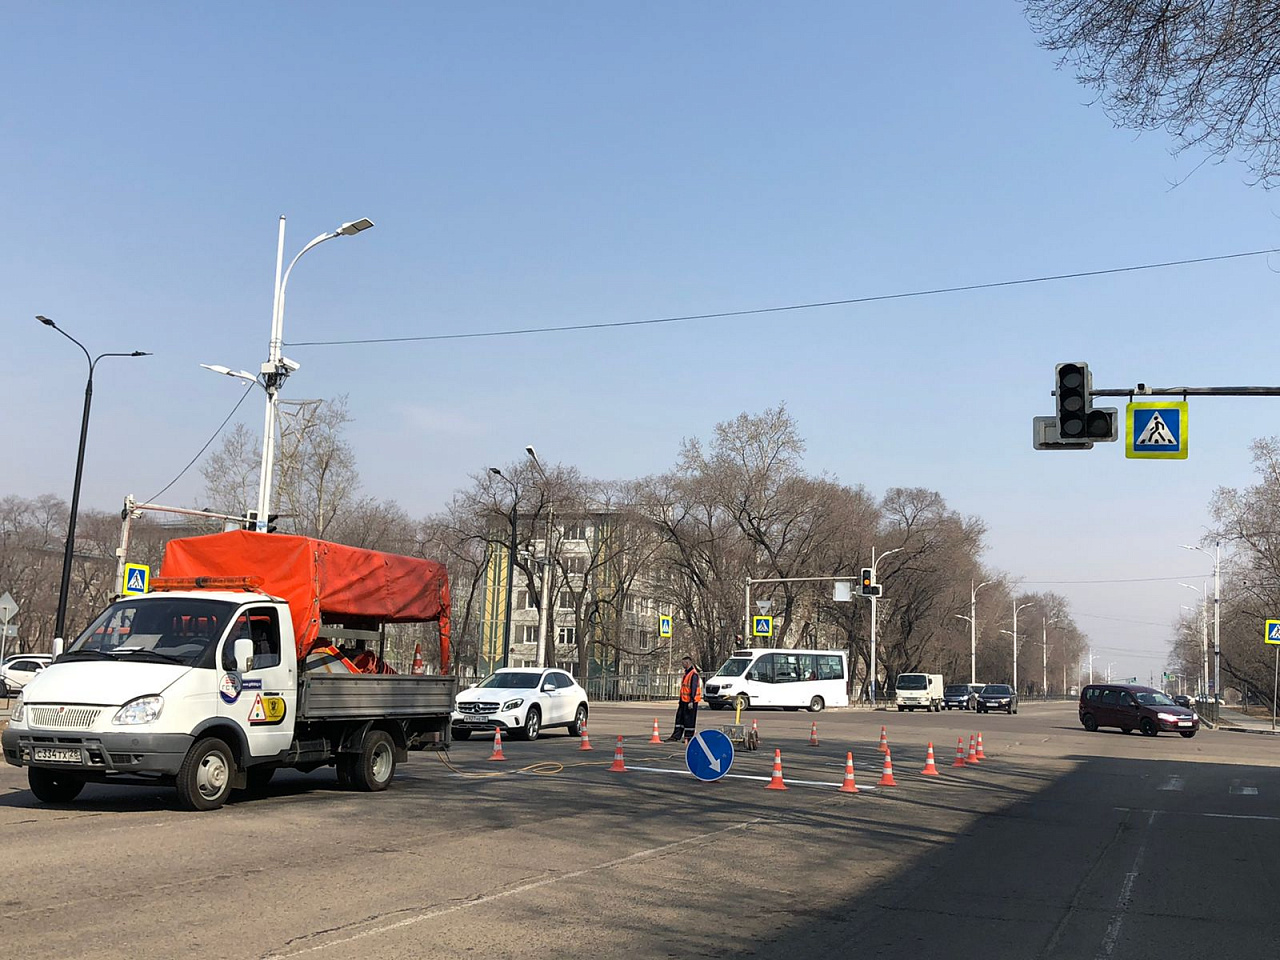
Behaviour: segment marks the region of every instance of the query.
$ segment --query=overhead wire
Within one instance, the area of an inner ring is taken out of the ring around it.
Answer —
[[[464,340],[646,326],[759,315],[881,302],[1095,277],[1255,257],[1280,252],[1280,248],[1265,249],[1227,254],[997,281],[982,282],[822,301],[815,301],[765,307],[643,319],[542,326],[444,334],[300,341],[286,341],[289,346],[331,346]]]
[[[251,391],[255,384],[250,384],[239,399],[230,412],[193,458],[188,463],[175,477],[158,492],[147,498],[146,503],[152,503],[174,485],[199,459],[222,431],[238,410]]]

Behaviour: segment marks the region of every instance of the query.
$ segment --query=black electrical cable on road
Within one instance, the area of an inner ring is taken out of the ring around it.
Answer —
[[[332,346],[460,340],[644,326],[757,315],[849,305],[857,305],[946,294],[1110,275],[1255,257],[1280,252],[1280,248],[1266,249],[1229,254],[1000,281],[967,284],[861,297],[700,314],[619,321],[611,321],[459,333],[393,337],[303,341],[287,341],[287,346]]]

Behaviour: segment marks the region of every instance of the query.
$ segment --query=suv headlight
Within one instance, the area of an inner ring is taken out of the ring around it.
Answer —
[[[524,701],[523,698],[515,698],[504,703],[502,709],[504,711],[509,711],[517,709],[522,706]]]
[[[1160,720],[1168,722],[1175,722],[1183,718],[1179,715],[1161,712],[1157,714],[1157,715]]]
[[[23,695],[20,691],[11,709],[11,722],[17,723],[22,722],[25,710],[25,706],[23,700]]]
[[[163,697],[155,695],[136,699],[121,707],[114,716],[112,722],[121,725],[129,725],[154,722],[160,715],[164,704]]]

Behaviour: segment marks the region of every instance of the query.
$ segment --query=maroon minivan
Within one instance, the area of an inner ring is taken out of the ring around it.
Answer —
[[[1130,684],[1089,684],[1082,689],[1079,704],[1079,717],[1084,728],[1091,732],[1101,727],[1115,727],[1127,733],[1138,729],[1146,736],[1156,736],[1160,731],[1178,732],[1185,738],[1192,738],[1199,729],[1200,719],[1194,710],[1178,706],[1172,699],[1154,688]]]

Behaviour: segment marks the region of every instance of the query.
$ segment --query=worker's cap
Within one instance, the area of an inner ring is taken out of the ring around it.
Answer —
[[[687,654],[682,657],[682,661],[686,661],[693,662],[692,655]]]

